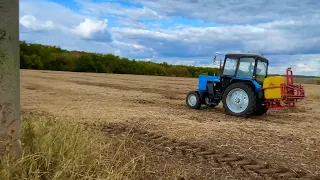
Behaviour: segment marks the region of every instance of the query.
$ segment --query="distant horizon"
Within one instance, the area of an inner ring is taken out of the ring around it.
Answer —
[[[182,1],[150,0],[74,0],[67,1],[56,0],[20,0],[20,39],[28,42],[60,46],[65,49],[99,53],[110,53],[131,59],[156,62],[167,62],[171,64],[178,64],[196,66],[213,66],[211,60],[214,52],[253,52],[262,54],[270,60],[270,73],[283,73],[287,67],[292,66],[293,71],[297,74],[312,76],[320,76],[320,28],[320,24],[318,20],[320,16],[320,1],[314,1],[310,3],[296,3],[292,1],[256,1],[250,0],[239,3],[232,1],[203,0],[199,1],[191,0]],[[268,10],[261,12],[261,6]]]
[[[201,67],[206,68],[215,68],[219,69],[219,65],[217,66],[214,65],[210,66],[193,65],[177,64],[172,64],[165,61],[161,62],[152,62],[155,63],[160,64],[162,63],[166,63],[170,65],[181,66]],[[33,43],[21,40],[20,41],[20,42],[24,42],[28,44],[38,44],[46,46],[55,46],[59,47],[63,50],[69,51],[70,52],[74,51],[79,52],[91,53],[95,53],[97,52],[84,51],[74,50],[70,50],[63,48],[57,45],[52,45],[37,43]],[[320,78],[320,76],[305,75],[297,74],[293,71],[293,75],[296,76],[308,77],[315,78]],[[283,71],[283,73],[268,73],[268,75],[286,75],[286,67]],[[131,59],[127,57],[120,57],[119,55],[120,58],[128,58],[128,60],[132,60],[141,61],[147,62],[145,60],[135,59]],[[111,53],[98,53],[101,54],[111,54],[117,56],[118,56],[118,55]],[[217,59],[216,63],[217,61],[218,63],[220,62],[218,58]],[[212,58],[211,57],[213,63],[213,56]]]

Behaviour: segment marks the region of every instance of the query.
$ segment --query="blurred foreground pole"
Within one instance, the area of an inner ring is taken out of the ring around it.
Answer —
[[[10,147],[10,148],[8,153],[17,157],[20,157],[22,153],[22,149],[20,141],[20,128],[21,124],[20,113],[20,66],[19,29],[19,0],[0,0],[0,153],[3,154],[6,147]]]

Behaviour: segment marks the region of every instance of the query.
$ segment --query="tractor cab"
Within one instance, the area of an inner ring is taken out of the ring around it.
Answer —
[[[226,54],[224,59],[223,66],[220,72],[222,85],[224,87],[228,86],[228,84],[235,80],[239,81],[240,80],[246,80],[255,81],[260,85],[262,85],[264,80],[267,76],[268,67],[269,63],[267,59],[264,57],[258,54],[246,53],[230,53]]]

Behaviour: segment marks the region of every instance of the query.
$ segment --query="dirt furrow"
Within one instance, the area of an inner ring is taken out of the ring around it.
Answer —
[[[227,154],[215,151],[214,149],[208,148],[199,144],[186,142],[168,138],[151,132],[146,131],[136,127],[121,123],[113,123],[106,125],[103,129],[103,131],[109,134],[117,134],[130,133],[132,137],[145,142],[150,143],[158,149],[169,151],[169,152],[181,155],[186,158],[196,158],[209,162],[217,164],[221,167],[230,169],[239,173],[244,174],[254,179],[301,179],[320,180],[320,176],[314,176],[306,172],[300,171],[295,171],[285,167],[278,167],[274,165],[270,164],[266,162],[248,158],[243,156]]]

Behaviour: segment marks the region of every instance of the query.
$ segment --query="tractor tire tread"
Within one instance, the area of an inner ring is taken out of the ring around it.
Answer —
[[[258,104],[255,111],[252,113],[252,115],[257,116],[261,116],[265,114],[268,110],[266,106],[262,105],[262,102],[258,102]]]

